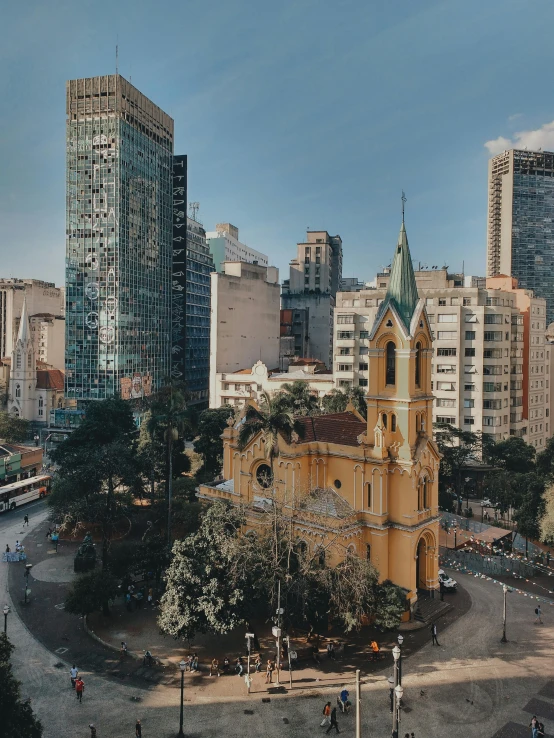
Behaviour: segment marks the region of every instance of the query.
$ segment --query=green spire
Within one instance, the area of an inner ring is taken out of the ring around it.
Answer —
[[[393,302],[407,329],[409,329],[412,317],[419,299],[418,293],[408,242],[405,226],[403,219],[394,256],[386,298],[384,302]]]

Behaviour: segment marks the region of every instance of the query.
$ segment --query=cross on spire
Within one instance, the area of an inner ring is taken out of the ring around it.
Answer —
[[[402,223],[404,223],[405,215],[405,204],[407,200],[407,199],[403,190],[402,193],[401,199],[402,203]]]

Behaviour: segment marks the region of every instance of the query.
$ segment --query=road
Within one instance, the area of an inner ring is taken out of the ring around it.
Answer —
[[[418,738],[468,738],[490,738],[509,722],[522,726],[509,736],[527,735],[531,709],[544,716],[548,735],[554,731],[554,607],[545,613],[545,625],[534,625],[534,603],[527,598],[513,593],[508,602],[508,644],[501,644],[502,588],[482,578],[458,577],[471,596],[472,610],[439,636],[441,647],[425,646],[403,664],[404,708],[400,735],[413,730]],[[8,619],[8,634],[16,646],[14,668],[23,685],[23,695],[32,697],[32,705],[45,727],[44,738],[89,738],[88,723],[95,723],[99,738],[128,738],[138,717],[142,720],[144,738],[176,736],[179,717],[179,689],[159,686],[146,691],[90,674],[83,675],[86,687],[83,703],[78,704],[69,684],[68,665],[63,663],[63,653],[49,653],[26,629],[13,610]],[[270,702],[261,702],[266,692],[245,696],[243,681],[236,679],[236,697],[215,703],[209,692],[187,682],[184,729],[187,738],[206,738],[220,734],[228,738],[251,736],[304,738],[324,731],[319,727],[324,700],[335,702],[337,690],[326,688],[324,681],[302,685],[294,696],[272,695]],[[362,691],[362,738],[391,735],[387,680],[391,664],[380,673],[367,676]],[[34,533],[22,533],[21,520],[12,519],[11,525],[2,523],[2,534],[11,540]],[[339,716],[340,731],[354,736],[354,716]],[[8,563],[0,567],[0,587],[6,591]],[[44,509],[34,514],[30,523],[37,523],[47,515]],[[53,609],[44,617],[56,617]]]
[[[43,499],[29,503],[26,505],[16,508],[16,510],[0,513],[0,544],[3,543],[2,538],[3,531],[10,529],[15,524],[21,525],[25,514],[29,515],[31,527],[33,523],[33,517],[44,512],[47,508],[47,500]],[[12,541],[5,541],[10,543],[10,547],[12,547]],[[2,549],[5,550],[5,542]]]

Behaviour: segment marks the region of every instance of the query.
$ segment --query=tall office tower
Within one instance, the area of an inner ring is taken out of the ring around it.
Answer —
[[[536,296],[545,298],[547,302],[547,324],[554,319],[554,153],[541,151],[511,150],[495,156],[489,162],[488,191],[487,268],[487,277],[503,275],[516,277],[520,288],[533,290]]]
[[[342,241],[339,235],[331,237],[326,231],[308,231],[306,242],[297,244],[297,257],[290,262],[290,278],[283,283],[281,306],[283,310],[307,310],[309,345],[308,350],[311,358],[317,359],[332,367],[332,348],[333,314],[336,293],[340,288],[342,277]]]
[[[171,336],[172,218],[173,120],[118,74],[68,81],[67,86],[67,228],[66,247],[66,396],[79,400],[102,399],[118,393],[125,399],[144,396],[161,386],[170,374]]]

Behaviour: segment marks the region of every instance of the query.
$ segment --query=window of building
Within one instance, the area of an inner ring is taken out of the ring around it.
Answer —
[[[340,372],[348,372],[352,371],[353,367],[352,365],[348,364],[339,364],[341,363],[337,364],[337,371]]]
[[[421,351],[421,343],[417,341],[416,345],[415,366],[415,383],[416,387],[421,387],[421,362],[422,358]]]
[[[465,318],[465,323],[477,323],[477,315],[472,313],[466,313]]]
[[[494,359],[498,358],[502,358],[502,349],[484,349],[483,354],[483,358],[488,359],[492,358]]]
[[[498,375],[502,374],[502,368],[501,366],[493,365],[483,365],[483,375]]]
[[[475,357],[476,353],[476,349],[473,347],[469,347],[471,348],[465,348],[465,357]]]
[[[469,416],[465,416],[464,419],[464,425],[474,425],[475,420],[473,417]]]
[[[359,366],[359,371],[368,371],[368,363],[360,363]]]
[[[353,353],[352,349],[341,347],[339,349],[339,354],[340,356],[353,355]]]
[[[366,546],[366,557],[367,561],[371,561],[371,546],[372,545],[368,544]],[[370,485],[369,486],[370,488]],[[368,506],[369,508],[369,505]]]
[[[464,408],[473,408],[474,406],[474,399],[464,399]]]
[[[354,323],[354,315],[348,314],[342,314],[337,316],[337,324],[347,324]]]
[[[472,304],[472,301],[470,297],[464,297],[463,300],[463,304],[464,306],[468,306]]]
[[[471,391],[469,392],[475,391],[475,384],[474,384],[469,383],[464,385],[464,391]]]
[[[361,330],[363,331],[360,331],[359,337],[361,340],[368,339],[369,335],[369,331]]]
[[[439,340],[456,340],[457,336],[457,331],[437,331],[437,336]]]
[[[476,335],[475,331],[465,331],[465,340],[475,340],[476,336]]]
[[[393,414],[391,416],[391,432],[395,432],[396,430],[396,416],[397,415]]]
[[[440,424],[455,425],[456,421],[456,418],[452,416],[437,416],[437,424]]]
[[[359,349],[359,355],[361,356],[368,355],[369,351],[369,348],[366,346],[360,346]]]
[[[19,384],[16,385],[15,396],[16,398],[20,398],[21,396],[21,388]]]
[[[448,382],[441,381],[437,382],[437,390],[444,391],[456,391],[456,383],[452,382]]]
[[[368,385],[368,380],[365,378],[359,378],[359,382],[358,382],[360,387],[367,387]]]
[[[439,298],[438,301],[438,305],[441,306],[446,306],[447,302],[445,298]]]
[[[476,372],[476,366],[474,365],[465,365],[464,368],[464,373],[467,374],[475,374]]]
[[[388,419],[386,413],[382,413],[381,417],[382,419],[382,423],[384,428],[387,429],[388,421]]]
[[[502,332],[500,331],[485,331],[484,334],[484,340],[487,341],[501,341],[502,339]],[[509,340],[509,336],[508,339],[506,340]]]
[[[17,369],[21,369],[22,363],[22,359],[21,352],[18,352],[16,356],[16,367]]]
[[[485,314],[484,317],[484,323],[489,325],[492,324],[502,324],[503,320],[503,316],[500,314]]]
[[[437,366],[437,373],[456,373],[456,365],[440,364],[438,365]]]
[[[437,351],[437,356],[441,356],[444,357],[446,356],[451,357],[455,357],[457,354],[457,349],[455,348],[438,348]]]
[[[391,341],[389,341],[386,346],[386,385],[395,385],[396,381],[396,376],[395,353],[396,349],[395,344]]]
[[[44,401],[43,396],[39,396],[38,404],[39,408],[42,408],[44,405]]]
[[[439,314],[438,317],[438,322],[441,323],[453,323],[457,322],[457,315],[453,313],[454,314]]]
[[[503,408],[502,407],[502,401],[499,399],[487,399],[483,400],[483,409],[494,410]]]
[[[354,337],[354,332],[352,331],[338,331],[337,334],[337,339],[342,340],[353,339]]]
[[[452,408],[456,407],[456,401],[455,399],[447,398],[437,398],[436,402],[436,406],[439,407],[447,407]]]

